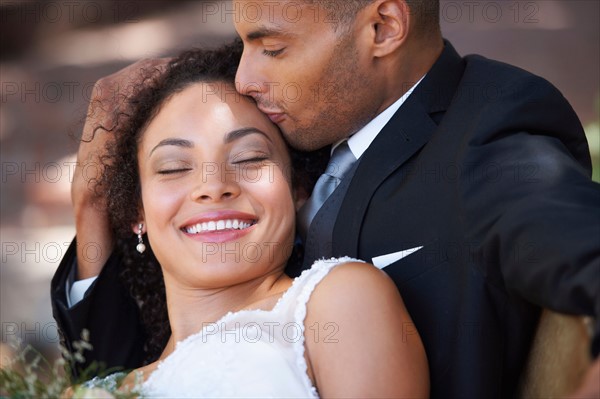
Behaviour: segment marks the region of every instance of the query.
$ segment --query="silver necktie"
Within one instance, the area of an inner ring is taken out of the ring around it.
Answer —
[[[346,140],[334,149],[332,156],[325,171],[319,178],[316,183],[311,196],[298,212],[297,219],[298,227],[303,239],[305,239],[312,221],[314,217],[327,199],[340,183],[343,178],[350,169],[356,160],[349,147]]]

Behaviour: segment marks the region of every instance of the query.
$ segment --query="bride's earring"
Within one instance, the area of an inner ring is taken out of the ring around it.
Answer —
[[[138,239],[138,243],[136,247],[136,250],[141,254],[143,254],[146,249],[146,247],[144,243],[142,238],[143,224],[140,223],[138,227],[138,233],[137,235]]]

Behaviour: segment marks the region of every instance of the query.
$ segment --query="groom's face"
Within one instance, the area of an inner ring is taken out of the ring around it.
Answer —
[[[345,26],[338,26],[337,32],[329,15],[319,6],[297,0],[293,1],[234,1],[235,13],[235,26],[244,43],[244,50],[236,79],[239,91],[254,98],[262,111],[279,126],[288,142],[297,149],[314,150],[336,142],[353,134],[375,116],[377,109],[377,89],[370,68],[373,62],[368,49],[369,33],[361,12],[355,21]]]

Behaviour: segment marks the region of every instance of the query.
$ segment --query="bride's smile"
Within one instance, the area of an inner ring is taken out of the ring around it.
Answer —
[[[232,210],[217,210],[210,212],[204,213],[187,222],[181,227],[181,231],[190,238],[204,242],[214,242],[218,243],[232,241],[240,238],[252,231],[252,227],[258,223],[258,219],[256,216]]]

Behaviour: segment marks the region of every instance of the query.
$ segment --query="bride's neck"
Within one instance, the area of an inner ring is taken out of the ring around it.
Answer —
[[[263,308],[263,306],[269,306],[271,298],[278,298],[291,284],[291,279],[280,270],[253,280],[227,287],[207,289],[200,289],[182,285],[165,274],[165,284],[168,314],[172,333],[168,346],[178,342],[199,331],[209,323],[216,322],[227,313],[249,308]],[[168,347],[164,352],[170,352]]]

